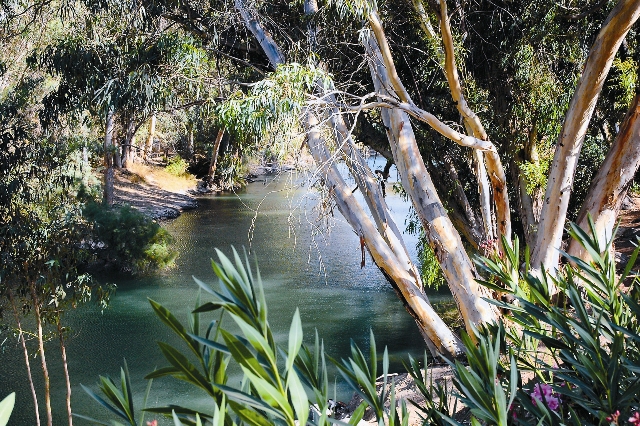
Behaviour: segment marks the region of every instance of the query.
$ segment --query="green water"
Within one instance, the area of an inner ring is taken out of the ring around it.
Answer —
[[[217,247],[229,255],[231,246],[250,249],[250,257],[258,261],[269,308],[269,320],[279,341],[285,342],[292,314],[298,306],[301,313],[306,341],[311,343],[315,328],[324,340],[327,353],[336,358],[348,356],[350,337],[364,349],[368,348],[369,329],[373,329],[380,351],[388,345],[393,370],[402,370],[400,359],[408,353],[421,357],[423,344],[412,318],[407,314],[391,288],[367,254],[365,268],[360,268],[361,253],[358,238],[337,211],[318,221],[317,193],[305,187],[291,190],[292,175],[267,183],[253,183],[241,194],[200,198],[198,210],[187,212],[165,226],[175,238],[180,255],[177,268],[163,274],[141,278],[110,276],[97,277],[100,282],[117,284],[118,290],[108,309],[102,312],[94,306],[84,306],[69,314],[66,321],[72,330],[67,343],[73,397],[72,404],[74,412],[105,419],[106,411],[90,400],[80,387],[80,383],[96,388],[99,374],[118,378],[123,359],[127,359],[136,395],[136,402],[140,400],[146,386],[144,375],[166,364],[157,346],[157,340],[181,345],[154,315],[146,299],[151,298],[165,305],[184,321],[194,305],[197,291],[192,275],[212,284],[216,282],[209,263]],[[32,403],[27,384],[23,359],[15,338],[9,337],[4,343],[0,371],[0,396],[17,391],[16,408],[9,425],[34,425]],[[206,395],[170,378],[154,380],[149,403],[154,407],[176,402],[193,406],[207,406]],[[65,424],[64,385],[57,343],[51,340],[47,356],[52,383],[55,424]],[[387,199],[399,225],[403,225],[409,208],[398,195],[388,194]],[[337,379],[336,388],[338,398],[347,401],[352,393]],[[32,368],[39,378],[38,359],[32,359]],[[408,246],[413,250],[416,240],[407,235]],[[74,419],[76,425],[89,424],[82,420]],[[447,296],[431,295],[433,301]],[[41,412],[45,401],[40,396]]]

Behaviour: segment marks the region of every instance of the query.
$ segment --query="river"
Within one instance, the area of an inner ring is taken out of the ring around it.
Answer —
[[[318,193],[297,175],[292,174],[279,178],[250,184],[243,193],[201,198],[197,208],[164,225],[175,238],[175,245],[180,253],[176,269],[146,277],[99,276],[99,282],[117,284],[117,292],[106,311],[89,304],[67,314],[67,324],[71,329],[67,345],[73,397],[72,402],[74,412],[104,419],[109,418],[105,410],[91,400],[80,387],[81,383],[97,389],[98,375],[108,375],[118,382],[120,365],[126,358],[132,377],[135,399],[139,402],[146,386],[143,377],[157,367],[167,366],[157,346],[156,341],[165,341],[184,348],[151,311],[148,297],[162,303],[184,322],[195,303],[198,290],[191,275],[213,284],[217,283],[209,262],[218,247],[229,256],[232,246],[249,251],[250,260],[257,260],[263,280],[269,309],[269,320],[279,342],[286,341],[290,320],[297,306],[300,310],[306,341],[312,343],[315,328],[324,342],[327,353],[335,358],[348,357],[350,338],[364,349],[368,349],[369,329],[374,331],[380,352],[387,346],[392,359],[392,370],[402,371],[400,359],[408,355],[422,356],[424,346],[415,324],[367,253],[365,268],[360,268],[361,254],[359,240],[337,211],[324,211],[325,218],[318,221]],[[33,407],[27,383],[23,359],[15,338],[9,337],[3,346],[0,387],[0,396],[17,391],[16,407],[10,425],[33,425]],[[157,406],[173,403],[195,406],[207,405],[206,395],[171,378],[154,380],[148,405]],[[58,348],[54,340],[48,343],[48,362],[52,380],[55,425],[65,424],[64,387]],[[408,212],[408,204],[390,190],[386,198],[399,225],[403,225]],[[348,401],[351,393],[337,376],[335,386],[338,399]],[[407,243],[415,259],[416,238],[407,234]],[[39,378],[38,359],[32,359],[32,367]],[[447,297],[445,293],[429,295],[435,301]],[[75,418],[74,423],[80,425],[90,423]],[[45,402],[40,398],[41,412]]]

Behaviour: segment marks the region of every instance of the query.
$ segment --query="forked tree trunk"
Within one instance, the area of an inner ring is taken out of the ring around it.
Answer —
[[[17,326],[18,327],[20,340],[24,355],[29,384],[34,404],[34,408],[36,419],[36,426],[40,426],[40,417],[38,400],[30,365],[28,349],[26,345],[26,342],[21,324],[20,318],[17,309],[11,288],[8,291],[9,299]]]
[[[47,426],[53,426],[50,390],[50,381],[45,354],[44,343],[42,319],[40,310],[39,299],[36,292],[35,284],[32,280],[30,283],[30,290],[33,303],[36,322],[37,331],[38,347],[41,360],[41,365],[43,373],[45,398],[45,405],[47,417]]]
[[[608,16],[592,46],[576,90],[571,100],[559,138],[550,170],[538,231],[537,242],[531,257],[531,265],[536,271],[543,267],[552,272],[558,269],[559,253],[568,205],[579,155],[593,111],[617,51],[625,36],[640,14],[640,0],[620,0]]]
[[[153,141],[155,136],[156,122],[156,116],[154,113],[151,117],[149,125],[149,134],[145,144],[143,158],[145,162],[149,162],[149,156],[152,150],[153,146]]]
[[[462,95],[453,58],[452,41],[448,43],[447,38],[452,38],[449,30],[447,34],[448,20],[446,13],[446,4],[441,0],[441,6],[444,12],[441,28],[445,50],[445,56],[446,62],[445,71],[454,100],[457,99],[459,111],[465,120],[465,125],[472,129],[474,134],[469,136],[461,134],[445,124],[429,113],[417,107],[413,102],[397,74],[391,51],[378,15],[374,9],[368,16],[368,22],[375,36],[379,57],[384,69],[378,67],[380,72],[384,72],[387,97],[395,95],[401,101],[397,106],[418,119],[425,122],[444,136],[461,145],[484,151],[488,171],[492,187],[497,219],[497,230],[509,242],[511,238],[511,224],[509,202],[506,184],[506,177],[496,148],[488,139],[484,130],[477,116],[468,107]],[[451,43],[451,48],[446,46]]]
[[[114,121],[114,112],[111,108],[107,113],[106,120],[106,125],[104,143],[104,187],[103,200],[105,205],[110,208],[113,206],[114,196],[114,181],[113,158],[114,153],[113,150],[113,140],[115,124]]]
[[[66,348],[64,340],[63,329],[61,325],[60,314],[58,312],[57,323],[57,328],[59,340],[61,351],[61,355],[63,364],[63,368],[65,377],[66,391],[66,405],[68,417],[68,422],[69,426],[72,426],[73,422],[72,420],[71,397],[71,385],[66,352]]]
[[[593,219],[601,251],[605,249],[606,244],[613,236],[613,231],[621,205],[640,163],[640,97],[636,94],[612,146],[591,185],[588,194],[578,217],[577,223],[583,230],[589,230],[588,215],[590,215]],[[588,253],[576,240],[571,241],[568,253],[588,261]]]
[[[433,309],[427,298],[418,286],[415,278],[397,258],[357,201],[351,189],[346,185],[331,156],[322,137],[318,120],[311,112],[307,111],[305,115],[307,140],[307,144],[314,159],[342,214],[357,234],[363,238],[374,261],[392,284],[408,311],[414,318],[427,344],[431,351],[451,358],[460,356],[464,350],[459,338],[451,331]]]

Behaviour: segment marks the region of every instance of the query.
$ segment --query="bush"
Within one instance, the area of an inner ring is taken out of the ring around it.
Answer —
[[[187,173],[187,169],[189,165],[187,161],[183,159],[179,156],[176,156],[168,160],[168,164],[165,168],[166,171],[171,174],[179,177],[183,176]]]
[[[569,264],[563,273],[555,277],[544,273],[541,277],[517,273],[518,251],[506,249],[505,259],[494,261],[484,259],[478,264],[498,280],[484,283],[495,290],[506,291],[515,299],[510,303],[492,302],[511,311],[505,322],[478,330],[475,337],[479,343],[477,347],[467,337],[469,368],[456,364],[456,386],[462,395],[462,401],[471,408],[474,417],[489,424],[574,424],[587,425],[636,423],[640,418],[640,303],[640,286],[635,279],[628,289],[624,286],[639,251],[634,254],[622,275],[616,276],[616,263],[607,250],[600,254],[598,241],[573,225],[569,233],[586,248],[594,261],[588,262],[566,255]],[[528,372],[534,378],[523,384],[521,372]],[[551,297],[554,286],[559,290],[559,298]],[[551,303],[552,299],[560,299],[559,303]]]
[[[86,204],[83,213],[85,217],[93,225],[93,235],[96,241],[104,244],[102,250],[108,261],[116,264],[122,269],[137,272],[144,272],[154,268],[164,268],[172,266],[177,256],[177,252],[169,248],[172,239],[169,233],[157,223],[142,213],[128,206],[118,207],[107,209],[101,204],[91,201]]]

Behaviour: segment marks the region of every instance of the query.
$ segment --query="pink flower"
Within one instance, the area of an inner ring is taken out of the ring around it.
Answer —
[[[555,393],[553,393],[553,389],[551,385],[542,383],[543,384],[536,384],[531,395],[532,403],[536,404],[537,402],[548,405],[546,406],[553,411],[557,411],[560,405],[560,401],[559,396]]]
[[[620,411],[618,410],[615,411],[617,412],[612,413],[611,416],[607,417],[606,420],[607,422],[616,424],[616,425],[618,424],[618,420],[620,415]]]
[[[636,425],[640,424],[640,412],[636,411],[628,420],[629,423],[636,424]]]
[[[149,426],[158,426],[158,424],[157,420],[154,419],[154,420],[146,422],[146,425]]]

